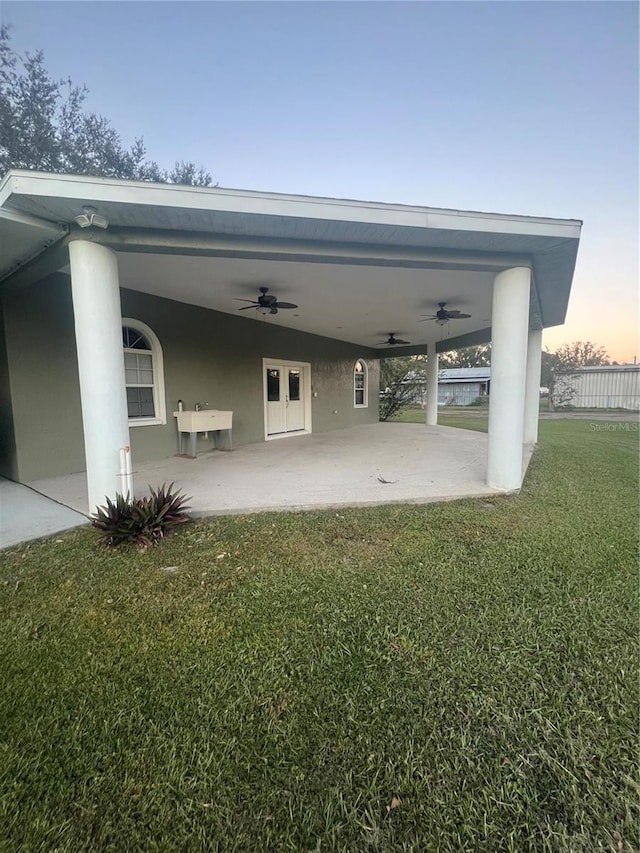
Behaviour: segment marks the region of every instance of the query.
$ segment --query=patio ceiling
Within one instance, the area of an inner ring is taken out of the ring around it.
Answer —
[[[118,260],[121,286],[205,307],[257,322],[287,327],[371,347],[387,337],[392,332],[417,346],[447,337],[448,333],[465,333],[490,326],[493,273],[461,270],[442,270],[329,264],[294,261],[235,258],[215,258],[133,253],[121,253]],[[261,315],[251,308],[241,310],[246,304],[235,298],[256,299],[259,285],[266,285],[279,299],[297,304],[296,310],[282,310],[276,315]],[[473,315],[467,320],[451,321],[445,328],[433,321],[419,322],[421,318],[436,311],[438,301],[447,301],[448,306]]]
[[[300,308],[258,320],[372,347],[393,331],[421,351],[431,341],[488,339],[491,320],[492,283],[495,273],[510,266],[531,266],[533,274],[530,320],[533,329],[564,322],[580,232],[578,221],[469,212],[212,188],[197,188],[28,172],[9,172],[0,185],[0,236],[3,246],[2,276],[18,282],[66,267],[68,260],[65,244],[74,236],[101,242],[118,252],[121,286],[217,310],[256,322],[253,310],[241,312],[234,297],[254,298],[264,284],[280,299],[297,303]],[[472,315],[470,319],[452,322],[443,328],[432,322],[418,323],[422,315],[435,313],[438,301]],[[109,219],[109,229],[79,229],[73,220],[88,203]]]

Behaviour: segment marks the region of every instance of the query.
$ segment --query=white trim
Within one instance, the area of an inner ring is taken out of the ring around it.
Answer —
[[[368,377],[369,371],[367,361],[363,358],[359,358],[355,361],[352,373],[353,375],[353,404],[355,409],[359,409],[368,408],[368,383],[369,385]],[[360,390],[355,388],[356,367],[358,363],[363,364],[364,388],[364,397],[363,395],[364,402],[361,404],[356,403],[356,390]]]
[[[128,418],[129,427],[136,427],[156,425],[163,425],[167,424],[163,355],[161,344],[155,332],[147,325],[141,321],[133,318],[122,317],[122,327],[130,327],[135,329],[147,338],[151,345],[153,372],[153,387],[154,409],[157,415],[152,418]]]
[[[427,207],[231,189],[192,187],[86,176],[58,175],[11,169],[0,183],[0,208],[12,194],[81,200],[86,202],[134,203],[175,208],[321,219],[447,230],[547,236],[579,239],[582,221],[575,220],[434,208]]]
[[[311,381],[311,364],[307,362],[292,361],[276,358],[262,358],[263,410],[264,436],[266,441],[308,434],[312,434]],[[297,431],[280,433],[270,435],[267,431],[268,425],[266,368],[271,367],[299,368],[303,371],[304,379],[303,383],[305,428]]]

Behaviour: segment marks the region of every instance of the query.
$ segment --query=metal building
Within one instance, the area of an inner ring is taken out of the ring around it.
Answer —
[[[481,398],[489,396],[491,369],[487,367],[463,368],[453,368],[440,370],[438,378],[438,406],[465,406],[473,404]]]
[[[554,395],[554,405],[559,406],[571,406],[577,408],[594,408],[640,410],[640,365],[624,364],[626,365],[606,365],[580,368],[558,375]]]

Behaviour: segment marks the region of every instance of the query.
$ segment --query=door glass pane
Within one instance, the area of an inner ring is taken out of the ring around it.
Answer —
[[[300,370],[289,370],[289,401],[300,401]]]
[[[267,399],[271,402],[280,400],[280,372],[276,369],[267,369]]]

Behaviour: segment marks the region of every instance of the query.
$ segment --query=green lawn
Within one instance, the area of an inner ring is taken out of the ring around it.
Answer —
[[[90,530],[0,553],[3,688],[0,692],[0,847],[2,851],[345,851],[460,853],[464,851],[633,851],[638,849],[637,722],[638,718],[637,433],[623,429],[595,432],[587,421],[545,421],[522,495],[431,505],[221,518],[199,523],[147,553],[99,551]]]
[[[468,429],[476,431],[487,432],[488,422],[488,408],[472,407],[457,408],[449,407],[438,411],[438,425]],[[425,423],[425,410],[418,407],[403,409],[391,418],[392,422],[413,423]]]

